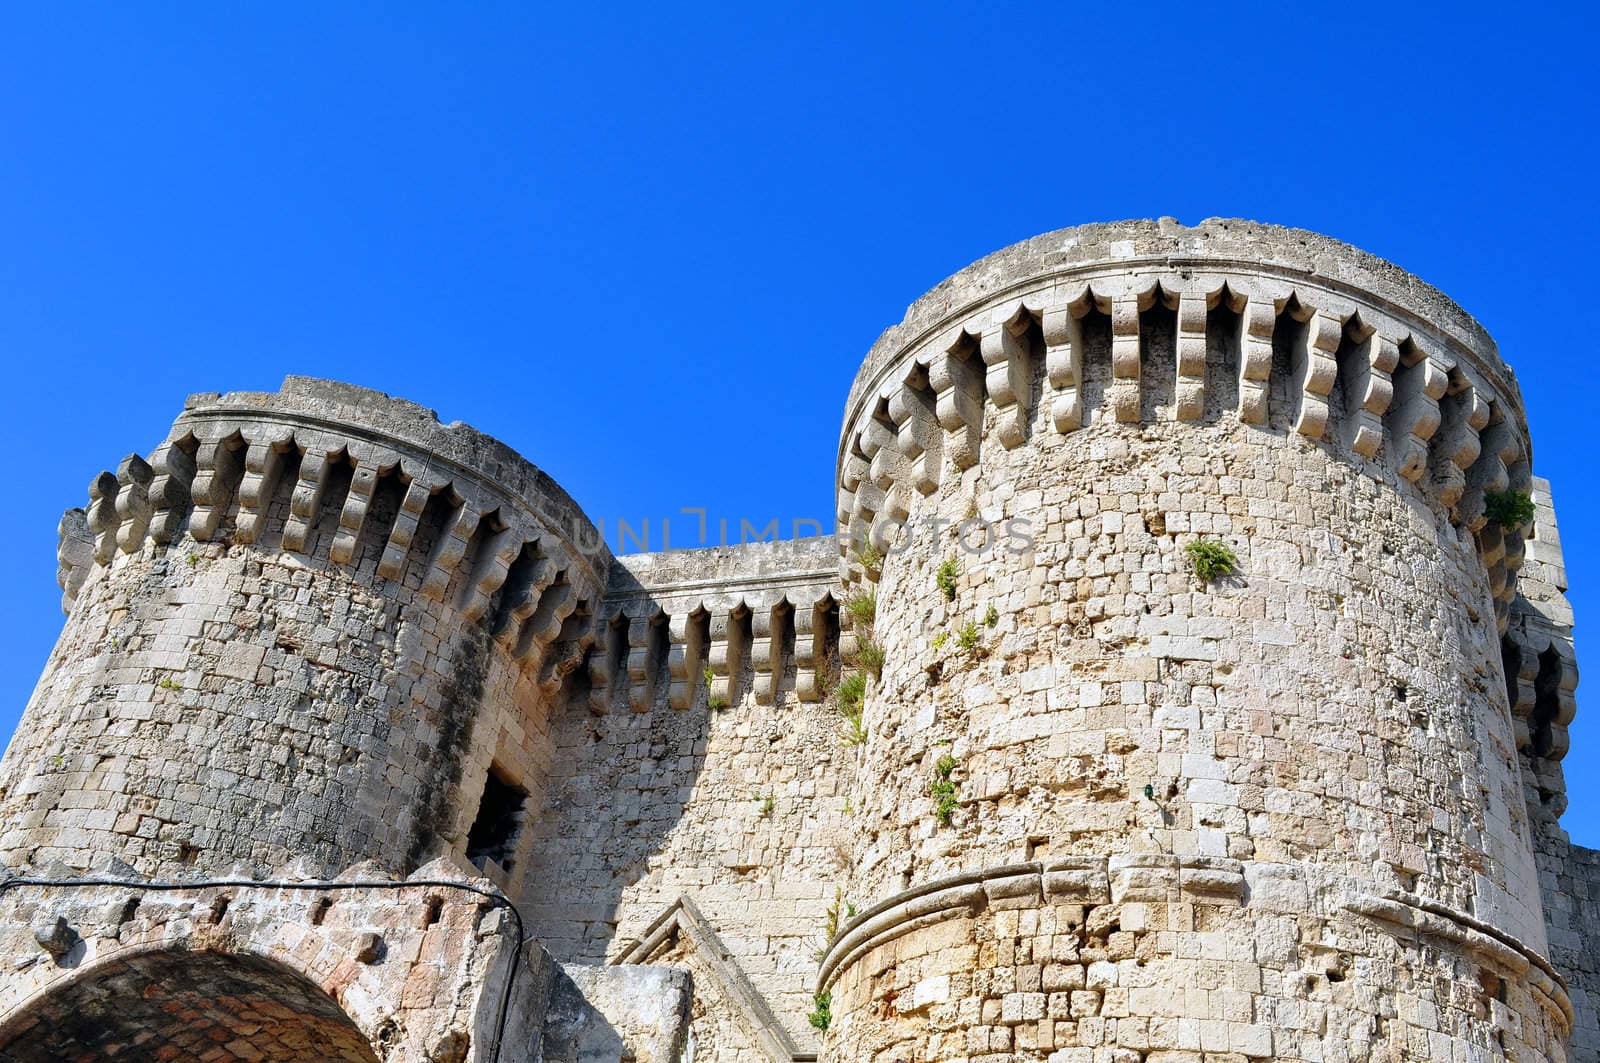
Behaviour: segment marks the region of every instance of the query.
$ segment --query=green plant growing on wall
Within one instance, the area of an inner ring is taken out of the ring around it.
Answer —
[[[961,651],[971,654],[976,652],[980,644],[981,636],[978,626],[974,623],[969,621],[957,633],[957,641]]]
[[[984,624],[991,628],[997,626],[999,618],[997,607],[991,603],[987,608],[984,617]]]
[[[844,903],[841,889],[836,887],[834,900],[827,910],[825,916],[825,923],[824,944],[830,944],[837,935],[840,923],[840,918]]]
[[[170,691],[179,689],[179,685],[174,680],[171,676],[165,676],[157,682],[156,686],[161,689]]]
[[[839,711],[845,714],[854,713],[859,714],[864,702],[866,690],[866,674],[859,672],[853,672],[841,679],[835,694]]]
[[[884,558],[883,554],[873,543],[867,542],[860,545],[856,552],[856,558],[863,568],[869,571],[880,571]]]
[[[957,579],[961,572],[959,562],[954,558],[950,558],[943,561],[936,572],[936,584],[947,601],[954,601],[957,593]]]
[[[831,991],[825,991],[814,995],[814,1009],[808,1016],[809,1023],[815,1028],[825,1032],[831,1024]]]
[[[949,635],[949,631],[941,631],[933,636],[932,643],[932,648],[936,651],[941,650],[948,640]]]
[[[867,677],[864,672],[854,671],[842,678],[834,694],[834,704],[843,721],[840,737],[847,745],[858,746],[865,743],[867,736],[864,721],[864,702],[867,686]]]
[[[948,826],[958,805],[957,788],[951,777],[957,765],[955,758],[948,754],[943,754],[936,763],[933,778],[930,784],[929,793],[934,802],[934,815],[940,824]]]
[[[1238,558],[1232,549],[1225,543],[1218,540],[1199,538],[1185,546],[1185,552],[1195,576],[1205,585],[1220,577],[1234,573],[1238,565]]]
[[[764,819],[770,819],[774,811],[775,805],[775,800],[770,794],[762,800],[760,807],[760,817]]]
[[[839,933],[843,921],[855,918],[856,909],[853,903],[846,901],[841,888],[836,887],[834,900],[825,912],[822,946],[817,950],[817,958],[819,962],[825,957],[827,950]]]
[[[875,678],[880,677],[885,658],[885,652],[882,645],[872,639],[863,637],[858,639],[857,647],[854,657],[854,662]]]
[[[712,666],[708,664],[704,669],[703,675],[708,694],[708,707],[713,710],[719,710],[726,709],[729,705],[728,699],[713,692],[716,675]]]
[[[1533,520],[1537,509],[1528,491],[1508,491],[1502,492],[1487,492],[1484,496],[1484,511],[1487,521],[1502,529],[1510,530],[1521,527]]]
[[[855,622],[862,625],[871,625],[876,619],[876,591],[853,595],[845,601],[845,609]]]

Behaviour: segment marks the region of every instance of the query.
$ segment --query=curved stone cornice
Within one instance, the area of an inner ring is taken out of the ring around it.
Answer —
[[[893,895],[861,911],[828,942],[819,964],[817,992],[829,990],[843,969],[868,952],[905,935],[953,918],[971,917],[986,909],[1033,908],[1044,902],[1087,906],[1133,902],[1164,903],[1178,902],[1250,906],[1255,903],[1246,884],[1246,864],[1227,858],[1157,854],[1123,854],[1108,857],[1085,855],[975,869],[930,881]],[[1516,976],[1524,977],[1567,1028],[1575,1018],[1564,978],[1537,950],[1499,928],[1417,895],[1395,891],[1368,893],[1357,890],[1346,896],[1342,908],[1404,934],[1423,934],[1452,943]]]
[[[898,937],[945,920],[989,909],[1037,907],[1043,899],[1062,904],[1093,905],[1146,901],[1163,903],[1183,901],[1228,904],[1242,904],[1245,893],[1244,865],[1233,859],[1200,856],[1180,857],[1163,854],[1122,854],[1108,857],[1085,855],[980,868],[938,878],[892,895],[856,914],[827,944],[819,965],[818,992],[829,989],[840,970],[864,953]]]
[[[1565,979],[1545,957],[1532,947],[1496,927],[1436,902],[1400,891],[1388,891],[1382,894],[1356,893],[1346,901],[1345,908],[1352,913],[1368,918],[1388,928],[1398,936],[1425,936],[1451,943],[1525,980],[1569,1031],[1576,1017]]]

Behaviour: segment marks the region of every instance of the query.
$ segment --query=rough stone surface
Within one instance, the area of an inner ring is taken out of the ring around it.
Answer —
[[[681,969],[625,965],[615,966],[573,966],[566,967],[551,997],[542,1045],[544,1059],[553,1063],[599,1063],[629,1054],[640,1063],[668,1063],[681,1057],[686,1046],[690,992],[688,972]]]
[[[1565,573],[1549,485],[1536,477],[1517,382],[1484,330],[1448,299],[1400,269],[1316,234],[1216,219],[1189,229],[1165,218],[1052,232],[982,259],[921,298],[869,351],[844,410],[835,536],[617,557],[560,486],[499,443],[410,403],[340,384],[291,377],[280,392],[195,395],[149,461],[130,454],[60,524],[59,574],[68,621],[0,770],[0,860],[19,877],[0,883],[0,1057],[23,1059],[680,1060],[1044,1060],[1050,1063],[1600,1059],[1600,856],[1567,841],[1561,768],[1577,683]],[[1200,580],[1190,550],[1203,542],[1231,550],[1232,571]],[[1494,506],[1524,491],[1534,519],[1502,527]]]

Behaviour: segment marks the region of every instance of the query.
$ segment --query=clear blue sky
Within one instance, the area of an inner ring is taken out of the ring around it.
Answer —
[[[865,348],[923,290],[982,254],[1053,227],[1129,217],[1237,216],[1325,231],[1399,263],[1445,290],[1487,325],[1519,372],[1533,427],[1537,471],[1554,481],[1587,675],[1600,676],[1600,513],[1592,486],[1595,301],[1596,25],[1583,7],[1372,6],[1041,5],[750,5],[674,10],[675,5],[212,5],[10,5],[0,26],[0,354],[8,368],[0,430],[12,473],[6,504],[10,607],[0,613],[0,734],[9,734],[59,630],[54,527],[97,471],[159,442],[189,391],[275,388],[286,372],[329,376],[408,396],[499,436],[548,470],[595,516],[638,521],[701,505],[729,518],[827,517],[842,400]],[[1581,687],[1565,824],[1577,840],[1600,846],[1600,703]]]

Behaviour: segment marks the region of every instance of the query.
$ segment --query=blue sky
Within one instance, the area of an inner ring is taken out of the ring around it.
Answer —
[[[569,5],[149,5],[12,5],[0,31],[0,353],[8,369],[0,434],[13,473],[8,497],[9,607],[0,613],[0,734],[9,734],[59,630],[54,527],[97,471],[158,443],[189,391],[274,389],[288,371],[335,377],[413,398],[504,439],[552,473],[594,516],[638,522],[698,505],[735,519],[827,517],[842,400],[866,347],[923,290],[980,255],[1053,227],[1114,218],[1237,216],[1325,231],[1399,263],[1446,291],[1488,326],[1519,373],[1533,426],[1537,472],[1554,480],[1586,672],[1600,676],[1587,621],[1600,615],[1600,502],[1592,492],[1591,295],[1595,246],[1595,22],[1583,7],[1377,7],[982,5],[639,6]],[[1600,846],[1600,719],[1581,686],[1565,824],[1577,840]]]

